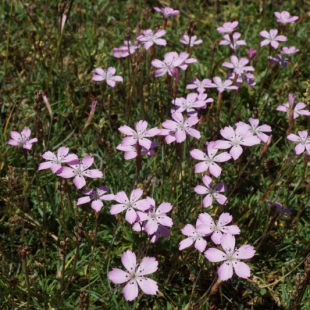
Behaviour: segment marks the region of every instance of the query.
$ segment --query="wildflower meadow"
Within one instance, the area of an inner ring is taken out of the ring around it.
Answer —
[[[298,0],[198,1],[157,1],[153,0],[121,1],[102,0],[16,1],[3,0],[1,5],[0,86],[1,117],[0,198],[0,309],[120,309],[215,310],[270,309],[310,310],[310,70],[309,64],[310,2]]]

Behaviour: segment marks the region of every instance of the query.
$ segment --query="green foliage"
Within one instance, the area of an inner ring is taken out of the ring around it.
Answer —
[[[0,12],[3,22],[0,27],[3,38],[0,48],[1,113],[0,201],[0,309],[7,309],[226,309],[310,309],[309,271],[310,199],[308,155],[297,156],[291,143],[287,141],[288,123],[285,114],[276,112],[276,107],[286,101],[289,93],[294,93],[300,101],[310,104],[309,77],[308,0],[297,6],[291,1],[146,1],[60,1],[35,1],[21,2],[3,0]],[[259,51],[253,62],[257,84],[253,88],[243,85],[238,92],[223,92],[219,119],[216,109],[217,90],[209,89],[208,97],[214,98],[214,104],[202,111],[198,128],[202,136],[200,140],[188,139],[182,144],[165,144],[162,139],[154,157],[144,157],[138,176],[134,160],[126,161],[116,147],[122,140],[118,128],[125,124],[131,127],[140,119],[147,120],[151,129],[170,117],[172,94],[170,77],[154,78],[153,58],[162,59],[165,52],[185,50],[179,41],[179,33],[185,33],[191,20],[195,25],[195,33],[204,43],[194,47],[191,56],[199,61],[181,74],[177,97],[187,94],[185,87],[194,76],[200,79],[226,75],[226,70],[220,65],[230,57],[229,47],[217,45],[221,37],[216,30],[223,22],[239,20],[238,30],[248,45],[237,49],[237,56],[247,57],[249,46]],[[187,224],[194,224],[199,213],[206,211],[201,206],[201,199],[192,189],[201,182],[201,175],[194,173],[195,160],[188,155],[193,148],[203,149],[205,142],[220,138],[219,129],[240,121],[246,122],[251,117],[259,118],[260,123],[273,126],[272,141],[266,153],[262,155],[263,145],[247,148],[238,161],[225,162],[220,180],[227,184],[229,201],[225,207],[215,204],[208,212],[214,217],[225,211],[231,213],[241,232],[236,245],[253,244],[257,252],[250,262],[252,277],[246,281],[236,277],[218,284],[215,264],[209,263],[203,255],[192,248],[179,252],[178,246],[183,237],[180,230]],[[94,186],[107,185],[113,194],[123,190],[127,193],[138,187],[158,203],[169,202],[173,204],[172,216],[174,223],[170,238],[160,238],[157,243],[151,243],[145,233],[134,232],[122,214],[114,216],[109,213],[110,202],[96,215],[89,205],[76,206],[76,201],[82,195],[69,180],[61,179],[49,171],[37,171],[45,151],[54,151],[64,145],[79,156],[92,155],[95,159],[95,166],[104,173],[104,179],[88,181]],[[159,268],[153,277],[158,282],[159,292],[156,296],[140,295],[135,302],[125,302],[120,287],[108,281],[107,274],[113,267],[122,268],[120,258],[126,249],[134,250],[138,257],[153,256],[159,261]],[[295,46],[300,49],[287,68],[267,65],[268,47],[260,47],[259,31],[278,28],[273,12],[283,10],[300,17],[298,23],[286,26],[287,46]],[[125,39],[134,39],[139,29],[161,28],[162,16],[154,12],[153,6],[171,6],[182,13],[170,19],[167,26],[167,47],[157,47],[152,52],[141,49],[129,59],[113,58],[113,48],[122,45]],[[19,131],[28,126],[39,141],[30,152],[6,145],[11,130]],[[94,67],[106,68],[113,65],[125,80],[114,88],[90,81]],[[265,199],[281,202],[293,215],[286,217],[272,213]],[[307,117],[300,117],[295,121],[293,132],[310,129]],[[89,126],[84,129],[93,99],[98,101],[94,116]],[[44,91],[51,106],[52,118],[44,101],[37,96],[40,90]],[[69,16],[64,29],[60,30],[60,20],[64,12]]]

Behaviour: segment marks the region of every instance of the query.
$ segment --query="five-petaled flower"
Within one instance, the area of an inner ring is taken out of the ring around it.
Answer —
[[[237,90],[238,88],[237,86],[233,85],[233,81],[228,79],[229,80],[221,81],[223,80],[219,77],[214,77],[213,80],[214,83],[208,83],[208,88],[217,88],[218,92],[223,92],[223,91],[228,89],[229,90]]]
[[[272,128],[268,125],[263,125],[257,126],[259,125],[259,121],[258,119],[250,118],[249,121],[250,125],[250,129],[249,130],[254,134],[252,135],[257,135],[257,136],[262,142],[266,143],[269,137],[263,132],[271,132],[272,130]],[[240,122],[236,123],[236,126],[242,125],[248,125],[243,122]]]
[[[288,63],[290,62],[290,59],[288,58],[281,57],[283,56],[279,54],[274,57],[272,56],[268,56],[268,58],[270,61],[272,65],[278,65],[284,68],[286,68]]]
[[[36,138],[30,139],[31,131],[29,128],[25,128],[20,132],[22,133],[19,133],[15,131],[11,131],[10,133],[11,139],[7,143],[8,145],[15,146],[22,146],[24,149],[31,150],[32,146],[32,144],[38,142],[38,139]]]
[[[198,45],[202,43],[203,41],[201,39],[197,40],[197,36],[196,35],[192,36],[184,35],[186,34],[181,34],[181,37],[180,42],[185,45],[189,45],[191,47],[195,46],[193,45]]]
[[[297,16],[291,16],[289,12],[285,11],[281,11],[283,12],[275,12],[274,15],[276,16],[277,20],[277,22],[282,24],[286,24],[291,23],[289,24],[295,23],[296,19],[297,21],[299,17]]]
[[[219,45],[230,45],[230,48],[234,50],[238,47],[236,46],[242,46],[246,45],[246,42],[243,40],[239,40],[241,36],[242,35],[238,32],[236,32],[231,35],[227,34],[226,33],[223,37],[223,41],[222,39],[219,43]]]
[[[154,34],[153,30],[149,29],[148,30],[144,30],[142,31],[142,35],[139,35],[136,39],[142,43],[143,43],[146,50],[147,50],[152,46],[155,44],[157,45],[166,46],[167,43],[165,39],[161,39],[160,37],[164,36],[166,32],[166,31],[161,29],[157,31]]]
[[[186,111],[189,115],[197,115],[197,111],[194,109],[205,108],[206,108],[206,104],[215,101],[211,98],[207,98],[207,94],[205,93],[198,93],[200,94],[194,93],[189,93],[186,98],[182,98],[184,97],[173,99],[172,102],[175,106],[173,112],[177,111],[178,112],[182,112]]]
[[[228,234],[224,234],[222,238],[221,245],[225,253],[215,248],[209,248],[204,254],[207,259],[211,262],[225,262],[217,269],[219,280],[223,281],[227,280],[233,276],[233,270],[239,277],[247,279],[251,275],[250,269],[248,265],[240,261],[240,259],[248,259],[253,257],[255,253],[253,246],[249,245],[242,245],[239,249],[235,248],[235,236]]]
[[[177,15],[181,13],[179,12],[181,11],[175,10],[172,8],[168,7],[162,8],[154,7],[154,10],[159,13],[163,15],[166,20],[169,16]]]
[[[115,87],[116,82],[123,82],[123,78],[120,76],[115,76],[116,70],[114,67],[110,67],[106,70],[99,68],[95,68],[93,71],[93,75],[92,80],[95,81],[103,81],[105,80],[107,84],[111,87]]]
[[[299,48],[298,50],[295,46],[290,46],[292,47],[282,47],[281,52],[283,54],[287,55],[291,55],[296,53],[299,52]]]
[[[153,235],[158,229],[160,225],[167,227],[172,227],[173,223],[172,219],[168,216],[167,217],[166,213],[171,211],[172,207],[171,203],[165,202],[161,203],[157,209],[155,207],[155,202],[153,198],[149,197],[145,198],[150,206],[146,213],[142,212],[138,212],[139,222],[143,222],[146,221],[146,223],[144,227],[148,235]]]
[[[286,112],[289,118],[289,114],[291,110],[293,114],[293,116],[294,120],[295,119],[301,115],[310,116],[310,111],[306,110],[306,104],[302,102],[298,102],[295,107],[294,107],[296,96],[294,96],[291,92],[288,97],[289,98],[289,102],[285,103],[284,104],[277,107],[276,109],[277,111]]]
[[[197,62],[197,60],[193,58],[188,58],[189,54],[185,52],[181,52],[179,55],[177,52],[169,52],[164,55],[164,59],[163,61],[156,59],[155,59],[150,63],[157,69],[154,74],[155,77],[159,77],[165,75],[166,73],[176,78],[178,76],[179,68],[183,70],[187,70],[188,64],[195,63]]]
[[[211,240],[216,244],[221,244],[222,239],[224,235],[225,234],[229,234],[233,235],[240,234],[240,230],[237,225],[232,225],[226,226],[232,221],[232,217],[233,216],[228,213],[222,213],[219,218],[217,222],[215,223],[211,216],[207,213],[203,213],[199,215],[199,225],[197,225],[196,230],[199,234],[200,233],[207,235],[211,235]]]
[[[190,151],[190,155],[194,158],[198,160],[199,160],[203,161],[195,165],[195,173],[200,173],[204,172],[208,170],[213,176],[218,177],[220,176],[222,170],[220,166],[216,164],[218,163],[216,162],[224,162],[229,160],[232,158],[230,154],[226,152],[221,153],[217,155],[218,149],[214,148],[215,141],[211,141],[206,143],[206,153],[201,151],[202,150],[195,149]]]
[[[234,160],[237,160],[243,152],[241,145],[248,146],[252,146],[258,144],[262,141],[256,136],[254,136],[250,129],[249,125],[243,123],[237,126],[235,131],[231,126],[226,126],[225,128],[220,130],[221,136],[228,140],[219,140],[215,141],[214,147],[220,149],[226,149],[231,148],[229,153],[230,153]]]
[[[185,120],[181,112],[175,112],[173,113],[172,114],[172,118],[176,121],[169,120],[163,121],[162,126],[166,129],[162,129],[160,134],[158,135],[164,135],[166,136],[165,141],[169,144],[175,141],[178,143],[184,142],[186,138],[186,134],[187,134],[197,139],[200,139],[201,135],[199,131],[195,129],[191,128],[193,126],[199,122],[199,118],[195,115],[191,116],[186,119]]]
[[[103,177],[103,173],[98,169],[88,169],[93,163],[94,162],[94,158],[90,156],[85,156],[80,163],[78,160],[71,161],[69,164],[70,167],[62,167],[62,168],[61,172],[57,175],[63,178],[69,178],[74,177],[73,182],[77,189],[79,189],[86,185],[86,181],[84,177],[95,178],[101,178]]]
[[[207,241],[203,238],[207,235],[206,234],[200,233],[198,233],[196,229],[193,225],[189,224],[187,224],[181,231],[185,236],[189,237],[183,240],[179,243],[179,250],[182,250],[189,247],[190,246],[195,242],[195,248],[199,251],[203,253],[207,245]],[[197,220],[196,227],[200,224],[200,220]]]
[[[202,203],[205,208],[212,206],[213,200],[213,198],[215,198],[219,204],[223,205],[227,203],[227,198],[223,195],[219,193],[226,191],[226,185],[222,182],[219,183],[214,187],[212,183],[212,178],[208,176],[203,176],[202,180],[205,186],[199,185],[197,185],[194,189],[194,191],[198,194],[202,195],[206,195],[204,198]]]
[[[287,41],[287,38],[283,35],[276,35],[278,34],[278,30],[276,29],[272,29],[268,32],[265,30],[261,31],[260,34],[262,37],[267,38],[261,42],[260,45],[261,46],[267,45],[270,44],[273,48],[277,49],[279,45],[278,41],[282,42]]]
[[[128,250],[123,253],[121,259],[124,266],[128,272],[122,270],[117,268],[113,268],[108,274],[109,280],[116,284],[120,284],[128,282],[123,289],[124,296],[127,301],[131,301],[135,299],[138,295],[138,285],[144,293],[148,295],[155,295],[158,290],[157,282],[149,278],[147,278],[144,276],[153,273],[157,270],[158,266],[157,260],[153,257],[147,257],[143,258],[139,265],[137,264],[136,257],[135,253]]]
[[[233,55],[230,57],[231,63],[227,62],[225,62],[221,65],[224,67],[228,68],[233,69],[233,72],[239,75],[248,71],[254,71],[254,68],[251,66],[247,66],[248,62],[249,64],[249,59],[243,57],[239,59],[234,55]]]
[[[130,136],[122,139],[121,145],[124,146],[136,145],[138,144],[148,150],[150,149],[152,145],[152,141],[148,139],[148,137],[152,137],[157,135],[162,131],[156,127],[151,129],[147,130],[148,123],[144,120],[140,120],[135,124],[136,131],[126,125],[119,127],[119,131],[124,134]]]
[[[48,169],[50,168],[53,173],[55,173],[59,172],[62,168],[61,164],[64,163],[70,163],[70,162],[78,160],[78,158],[76,154],[68,154],[69,152],[69,148],[65,147],[60,147],[57,152],[57,155],[50,151],[45,152],[42,156],[43,158],[47,160],[47,162],[40,163],[38,170]]]
[[[88,189],[82,192],[82,193],[87,196],[80,197],[77,202],[77,205],[79,205],[87,203],[91,201],[92,201],[91,206],[96,212],[100,211],[104,204],[103,204],[102,200],[112,200],[115,196],[110,194],[106,195],[104,195],[108,192],[108,188],[104,186],[100,186],[99,188],[93,189]]]
[[[147,199],[143,199],[139,200],[144,192],[140,189],[138,188],[134,190],[133,190],[130,196],[130,200],[124,191],[121,191],[114,195],[114,198],[110,200],[116,200],[119,204],[112,205],[110,211],[111,214],[113,215],[123,212],[121,211],[127,210],[126,213],[125,217],[126,221],[130,223],[131,224],[135,222],[137,220],[138,216],[136,210],[144,211],[150,208],[151,207]]]
[[[198,79],[196,78],[191,81],[192,84],[188,84],[186,87],[186,89],[197,89],[197,92],[201,93],[205,92],[205,88],[208,88],[208,86],[211,82],[211,80],[209,79],[204,79],[201,81]]]
[[[225,22],[222,26],[217,28],[217,31],[222,34],[229,34],[233,32],[238,25],[240,23],[237,21],[233,21],[235,22]]]
[[[308,132],[306,131],[298,131],[298,136],[294,134],[289,134],[287,137],[288,140],[298,143],[295,148],[295,153],[298,155],[302,154],[305,151],[305,149],[310,156],[310,137],[308,137]]]

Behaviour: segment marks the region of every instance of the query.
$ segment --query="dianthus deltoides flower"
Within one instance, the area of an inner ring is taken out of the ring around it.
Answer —
[[[298,143],[295,148],[295,153],[298,155],[302,154],[305,151],[305,149],[310,156],[310,137],[308,137],[308,132],[306,131],[298,131],[298,136],[294,134],[289,134],[287,137],[288,140]]]
[[[79,205],[87,203],[91,201],[92,201],[91,206],[96,212],[100,211],[104,204],[103,204],[102,200],[111,200],[111,198],[114,198],[114,195],[109,194],[105,195],[108,191],[110,189],[104,186],[100,186],[99,188],[93,189],[88,189],[82,192],[82,193],[87,196],[80,197],[77,202],[77,205]]]
[[[116,284],[127,283],[123,289],[124,296],[127,301],[131,301],[135,299],[138,295],[138,285],[144,293],[148,295],[155,295],[158,290],[157,282],[149,278],[147,278],[144,276],[153,273],[158,269],[158,264],[157,260],[153,257],[144,257],[140,263],[141,264],[137,264],[136,255],[132,251],[128,250],[123,253],[121,259],[124,266],[128,272],[122,270],[117,268],[113,268],[108,274],[109,280]]]
[[[222,251],[215,248],[209,248],[204,254],[207,259],[211,262],[224,262],[217,270],[218,276],[221,281],[225,281],[233,276],[233,270],[239,277],[247,279],[251,275],[250,269],[248,265],[240,261],[242,259],[248,259],[253,257],[255,253],[253,246],[249,245],[242,245],[239,249],[235,248],[235,237],[229,234],[225,234],[222,238],[221,245],[225,252]]]
[[[78,158],[76,154],[68,154],[69,152],[69,148],[65,147],[60,147],[57,152],[57,155],[50,151],[45,152],[42,156],[45,160],[48,160],[46,162],[40,163],[38,170],[48,169],[50,168],[53,173],[55,173],[60,172],[60,168],[61,170],[62,168],[61,164],[64,163],[70,163],[70,162],[78,160]]]
[[[144,211],[150,208],[151,206],[147,199],[140,199],[143,193],[142,189],[137,188],[131,192],[129,200],[125,192],[121,191],[114,195],[114,198],[109,200],[115,200],[119,203],[118,204],[112,205],[110,211],[111,214],[114,215],[120,213],[125,210],[127,210],[126,213],[125,217],[126,221],[132,224],[137,220],[138,216],[136,210]]]
[[[116,82],[123,82],[123,78],[120,76],[115,76],[116,70],[114,67],[110,67],[106,70],[99,68],[95,68],[93,71],[93,75],[92,80],[97,82],[105,80],[107,84],[111,87],[115,87]]]
[[[123,138],[123,139],[121,143],[122,146],[134,145],[138,144],[148,150],[150,149],[152,145],[152,141],[148,139],[148,137],[152,137],[157,135],[162,131],[156,127],[151,129],[147,130],[146,131],[148,124],[145,120],[141,120],[136,123],[135,128],[136,126],[136,131],[126,125],[119,127],[119,131],[124,134],[130,136]]]
[[[30,139],[31,131],[29,128],[25,128],[20,132],[22,133],[19,133],[15,131],[11,131],[10,134],[11,138],[7,143],[8,145],[15,146],[22,146],[24,149],[31,150],[32,146],[32,144],[38,142],[38,139],[36,138]]]
[[[166,73],[170,75],[171,76],[175,77],[178,75],[179,69],[186,70],[188,65],[189,64],[198,62],[197,61],[197,60],[193,58],[188,58],[189,54],[185,52],[181,52],[179,55],[177,52],[169,52],[164,55],[164,59],[163,61],[156,59],[152,61],[152,65],[157,69],[154,74],[156,78],[165,75]]]
[[[85,186],[86,185],[86,181],[84,177],[95,178],[101,178],[103,177],[103,173],[98,169],[89,169],[89,168],[93,163],[94,162],[94,158],[90,156],[85,156],[80,162],[77,160],[70,162],[69,167],[62,167],[62,168],[61,172],[57,175],[63,178],[69,178],[74,177],[73,182],[77,189],[79,189]]]
[[[221,244],[222,239],[224,235],[225,234],[229,234],[233,235],[240,234],[240,230],[237,225],[232,225],[226,226],[233,220],[232,216],[228,213],[222,213],[219,218],[217,222],[215,223],[211,216],[207,213],[203,213],[199,215],[199,225],[197,225],[196,230],[199,233],[207,235],[213,234],[211,236],[212,241],[216,244]]]
[[[219,140],[215,141],[214,147],[220,149],[226,149],[231,148],[229,153],[230,153],[234,160],[237,160],[243,152],[241,145],[246,146],[252,146],[258,144],[262,141],[256,136],[254,136],[250,129],[250,126],[246,124],[241,124],[237,126],[235,131],[231,126],[227,126],[220,131],[221,135],[228,140]]]
[[[186,138],[186,134],[187,134],[199,140],[201,136],[200,132],[195,129],[191,128],[193,126],[199,122],[199,118],[195,115],[189,117],[185,120],[181,112],[176,112],[172,113],[172,114],[172,118],[176,121],[169,120],[163,121],[162,126],[166,129],[162,129],[160,134],[158,135],[164,135],[166,136],[165,141],[169,144],[175,141],[178,143],[184,142]]]
[[[195,165],[195,173],[201,173],[206,171],[209,170],[210,174],[211,174],[216,177],[219,177],[221,173],[222,169],[221,168],[216,162],[224,162],[229,160],[232,158],[230,154],[226,152],[216,155],[218,151],[218,149],[214,148],[215,141],[211,141],[206,143],[206,153],[200,150],[196,149],[190,151],[190,155],[194,158],[198,160],[199,160],[203,161]]]

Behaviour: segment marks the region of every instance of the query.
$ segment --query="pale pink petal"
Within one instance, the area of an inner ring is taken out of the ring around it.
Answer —
[[[109,272],[108,275],[109,280],[113,282],[115,284],[120,284],[128,281],[129,279],[129,274],[126,272],[122,270],[117,268],[113,268],[112,271]]]
[[[92,209],[93,209],[97,212],[99,212],[103,206],[103,204],[101,200],[97,199],[98,200],[94,200],[91,204]]]
[[[155,272],[158,268],[158,261],[153,257],[145,257],[141,262],[137,271],[139,275],[147,275]]]
[[[209,248],[204,254],[207,259],[211,262],[219,262],[223,261],[227,259],[227,255],[223,252],[215,248]]]
[[[195,247],[198,251],[203,252],[204,252],[205,249],[207,245],[207,241],[205,240],[201,237],[202,238],[197,239],[195,243]]]
[[[139,277],[137,279],[137,283],[138,283],[141,289],[145,294],[150,295],[156,295],[156,293],[158,290],[157,282],[149,278]]]
[[[121,260],[125,268],[131,273],[135,271],[136,269],[136,254],[133,252],[129,250],[126,250],[122,255]]]
[[[77,205],[79,205],[87,203],[91,201],[91,198],[88,196],[84,196],[86,197],[80,197],[77,202]]]
[[[123,293],[125,298],[127,301],[131,301],[135,299],[138,295],[138,286],[136,280],[130,280],[123,289]]]
[[[194,242],[194,239],[192,238],[187,238],[183,240],[179,243],[179,250],[182,250],[186,248],[191,246]]]
[[[235,261],[234,260],[233,265],[235,272],[239,277],[247,279],[250,275],[251,274],[249,266],[243,262],[239,261]]]
[[[232,262],[228,261],[226,262],[225,262],[218,268],[217,273],[218,271],[218,276],[220,280],[225,281],[231,278],[233,274],[233,269]]]
[[[136,211],[132,208],[128,208],[126,212],[125,218],[128,223],[132,224],[136,221],[137,217],[137,215]]]
[[[212,235],[211,238],[214,243],[218,245],[222,243],[221,242],[223,234],[219,231],[215,231]]]
[[[255,251],[253,246],[249,245],[243,245],[235,252],[234,257],[238,259],[248,259],[253,257],[256,251]]]
[[[86,185],[86,181],[84,177],[79,175],[76,175],[74,179],[73,178],[73,182],[77,189],[79,189]]]
[[[52,162],[42,162],[44,163],[40,163],[38,170],[42,170],[51,168],[52,164],[53,166]]]
[[[111,205],[110,213],[113,215],[117,214],[125,210],[126,209],[126,205],[122,204],[117,204],[112,206]]]
[[[243,151],[242,147],[240,145],[236,145],[232,147],[230,151],[230,153],[234,160],[237,160],[239,158]]]
[[[148,220],[148,221],[145,226],[145,231],[150,235],[151,235],[156,232],[158,228],[158,224],[156,220],[155,219],[152,219]]]

